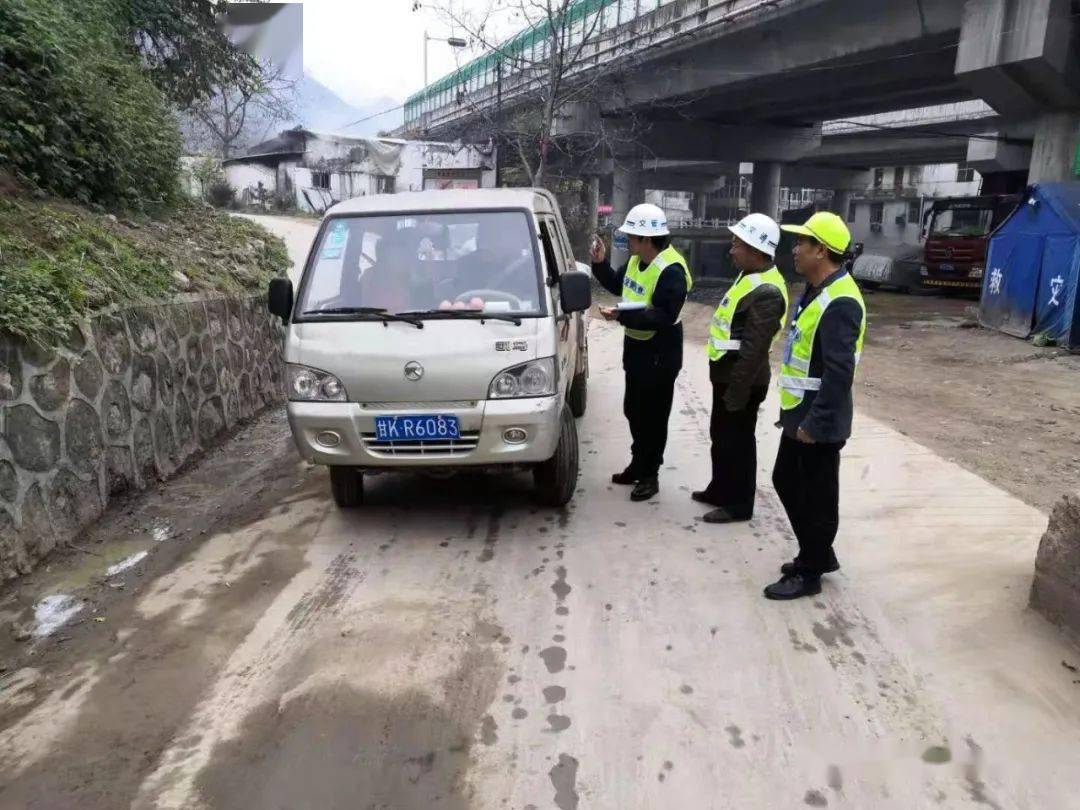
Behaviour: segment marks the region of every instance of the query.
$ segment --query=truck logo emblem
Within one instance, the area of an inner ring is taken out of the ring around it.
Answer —
[[[419,362],[411,361],[404,366],[404,375],[407,380],[412,381],[419,381],[424,375],[424,368]]]

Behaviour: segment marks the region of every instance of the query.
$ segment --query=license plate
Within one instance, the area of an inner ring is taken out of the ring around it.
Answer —
[[[447,440],[460,438],[459,421],[457,416],[449,415],[417,415],[415,416],[383,416],[375,418],[376,441],[381,442],[428,440]]]
[[[940,272],[953,272],[955,269],[955,265],[951,264],[944,263],[939,266]]]

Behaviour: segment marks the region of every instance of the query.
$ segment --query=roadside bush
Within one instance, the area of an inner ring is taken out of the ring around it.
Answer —
[[[180,142],[176,125],[159,90],[143,68],[132,45],[124,40],[123,4],[117,0],[0,0],[0,165],[22,181],[67,198],[118,208],[172,203],[176,200]]]
[[[235,190],[224,178],[220,178],[213,181],[208,189],[208,200],[214,206],[218,208],[226,208],[232,206],[235,201]]]

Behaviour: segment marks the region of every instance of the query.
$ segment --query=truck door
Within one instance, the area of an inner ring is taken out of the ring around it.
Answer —
[[[568,269],[565,257],[565,248],[560,237],[560,225],[554,217],[541,215],[539,224],[542,248],[548,275],[547,283],[552,287],[552,295],[558,341],[558,361],[560,380],[568,380],[575,375],[577,348],[580,333],[578,316],[566,313],[562,310],[556,286],[559,276]]]

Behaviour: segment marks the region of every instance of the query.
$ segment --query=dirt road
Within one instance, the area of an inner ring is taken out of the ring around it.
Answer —
[[[866,347],[858,374],[856,397],[859,409],[1047,513],[1066,492],[1080,489],[1080,356],[1057,348],[1035,348],[1031,343],[977,326],[976,302],[965,299],[871,291],[866,293],[869,323]],[[699,303],[687,318],[688,341],[703,343],[715,302]]]
[[[707,475],[708,380],[702,363],[691,364],[679,381],[661,497],[635,505],[607,477],[624,464],[628,439],[621,413],[620,336],[614,327],[593,321],[590,410],[581,423],[583,470],[572,507],[555,513],[532,506],[528,477],[440,481],[386,476],[372,479],[366,507],[345,513],[332,506],[326,472],[298,461],[280,412],[264,416],[196,469],[108,516],[75,554],[26,579],[0,597],[0,622],[33,623],[78,609],[49,635],[0,642],[0,808],[394,809],[624,808],[1079,808],[1080,689],[1080,652],[1025,607],[1036,542],[1046,522],[1042,513],[863,413],[844,457],[840,572],[819,598],[792,604],[767,603],[759,592],[792,553],[792,540],[765,474],[755,521],[732,529],[705,526],[687,494]],[[777,433],[761,419],[762,469],[769,468]]]

